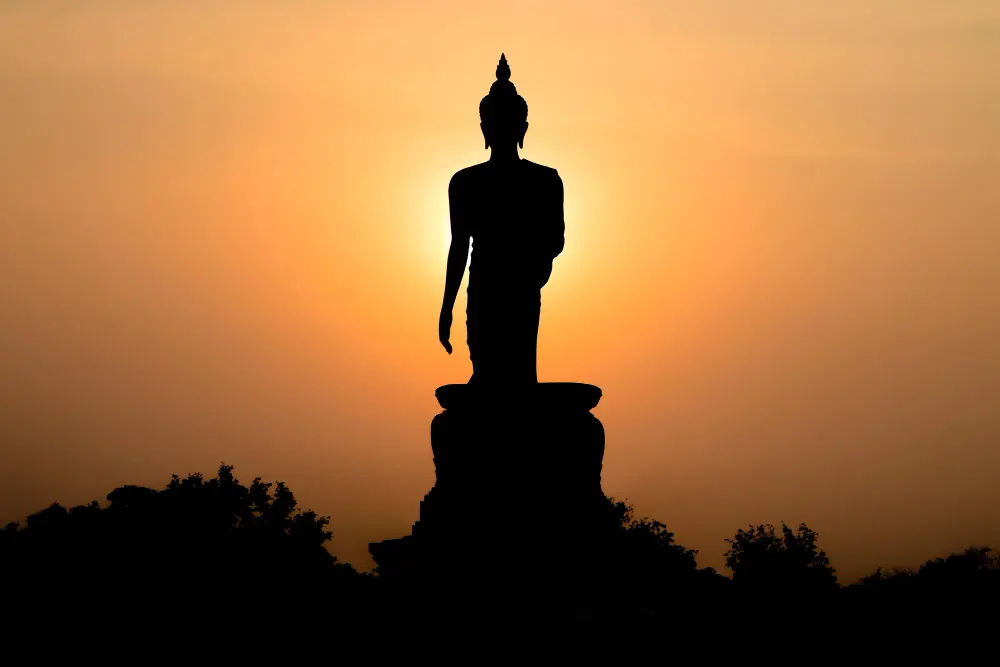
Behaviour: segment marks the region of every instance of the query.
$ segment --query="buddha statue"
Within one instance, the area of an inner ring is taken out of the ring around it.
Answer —
[[[448,184],[452,238],[448,256],[445,288],[439,323],[439,340],[449,354],[453,308],[472,246],[467,311],[467,338],[473,370],[469,384],[492,387],[537,384],[536,352],[542,289],[550,277],[554,260],[564,246],[563,185],[557,170],[520,158],[518,149],[523,148],[529,108],[510,80],[511,71],[503,53],[496,69],[496,80],[479,106],[482,133],[490,160],[458,171]]]

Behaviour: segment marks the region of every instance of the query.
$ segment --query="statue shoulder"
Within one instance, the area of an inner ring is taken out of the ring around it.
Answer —
[[[478,180],[482,177],[483,171],[488,163],[481,163],[461,169],[453,175],[449,183],[449,192],[452,193],[466,189],[472,183]]]
[[[521,160],[525,167],[532,171],[535,178],[551,182],[553,184],[558,184],[561,186],[562,181],[558,171],[554,168],[543,165],[526,160]]]

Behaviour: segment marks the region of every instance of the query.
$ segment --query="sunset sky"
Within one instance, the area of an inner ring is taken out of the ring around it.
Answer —
[[[699,550],[699,564],[722,568],[723,539],[749,523],[808,522],[846,583],[881,566],[908,566],[976,544],[1000,543],[1000,2],[979,0],[440,2],[17,0],[0,4],[0,520],[18,520],[52,502],[85,503],[124,483],[163,486],[171,473],[212,472],[224,460],[246,484],[255,476],[286,480],[304,506],[332,516],[335,554],[368,570],[367,542],[406,534],[434,477],[429,438],[436,386],[469,379],[462,293],[456,308],[455,355],[447,356],[436,340],[448,240],[447,184],[457,169],[486,159],[476,113],[503,50],[530,112],[523,157],[558,168],[565,185],[566,247],[543,294],[538,377],[600,385],[605,395],[595,412],[607,429],[603,490],[667,524],[682,544]]]

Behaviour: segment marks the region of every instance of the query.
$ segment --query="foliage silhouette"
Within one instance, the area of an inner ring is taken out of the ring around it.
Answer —
[[[733,572],[733,584],[738,590],[751,591],[766,591],[804,595],[830,595],[838,590],[837,578],[826,554],[817,544],[819,535],[803,523],[794,531],[782,522],[780,535],[772,524],[751,526],[747,530],[739,529],[733,538],[725,540],[731,546],[726,553],[726,566]]]
[[[151,605],[192,610],[250,608],[263,603],[290,609],[358,610],[368,604],[368,620],[379,619],[378,607],[394,597],[376,575],[362,574],[336,560],[325,548],[332,537],[328,518],[300,509],[292,490],[283,482],[267,483],[256,477],[248,487],[235,478],[232,466],[222,464],[211,480],[199,474],[173,478],[161,491],[127,484],[108,493],[106,508],[94,502],[69,508],[54,504],[0,531],[0,566],[5,574],[4,600],[19,606],[66,610],[109,606],[127,608]],[[927,561],[917,569],[879,570],[842,589],[816,532],[803,523],[795,531],[787,526],[759,525],[739,530],[727,542],[726,562],[733,579],[697,565],[696,551],[682,546],[662,521],[638,516],[631,504],[606,498],[607,526],[593,578],[592,595],[605,621],[670,621],[696,618],[698,610],[724,610],[773,603],[785,605],[786,618],[794,618],[806,604],[815,613],[851,611],[842,622],[860,624],[892,612],[894,619],[933,613],[973,617],[982,608],[993,608],[1000,590],[1000,558],[985,546]],[[567,533],[561,539],[573,544],[578,537]],[[560,576],[551,570],[542,576]]]
[[[898,609],[905,608],[923,613],[931,608],[946,609],[953,614],[963,609],[976,609],[984,605],[994,605],[1000,594],[1000,556],[994,555],[990,547],[969,547],[965,551],[927,561],[916,570],[906,569],[893,569],[886,572],[881,568],[845,589],[847,596],[856,602],[873,609],[881,609],[888,605]]]
[[[697,550],[689,549],[676,542],[674,533],[658,520],[637,516],[633,505],[608,497],[608,511],[615,527],[614,536],[604,554],[602,570],[597,581],[598,597],[610,615],[623,620],[627,618],[653,618],[690,612],[693,603],[708,604],[720,601],[730,582],[711,568],[698,568],[696,561]]]
[[[23,528],[11,523],[0,537],[0,566],[6,572],[18,572],[18,576],[8,580],[11,595],[19,597],[24,604],[50,605],[57,600],[64,605],[119,605],[157,600],[164,604],[192,604],[195,597],[208,594],[216,604],[225,606],[265,599],[272,603],[328,604],[358,596],[372,579],[339,562],[323,547],[332,537],[328,518],[298,508],[293,492],[283,482],[267,483],[256,477],[248,488],[235,479],[232,466],[222,464],[215,478],[207,480],[197,473],[182,479],[175,475],[162,491],[127,484],[107,494],[108,506],[102,509],[96,502],[67,509],[57,503],[28,517]]]

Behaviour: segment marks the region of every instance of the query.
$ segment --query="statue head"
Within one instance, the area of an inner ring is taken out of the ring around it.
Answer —
[[[502,149],[516,144],[523,148],[523,139],[528,127],[527,118],[528,108],[525,100],[518,94],[514,85],[510,80],[511,70],[503,53],[496,69],[496,80],[492,85],[489,92],[482,100],[479,107],[481,126],[487,148],[492,147]]]

